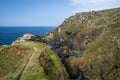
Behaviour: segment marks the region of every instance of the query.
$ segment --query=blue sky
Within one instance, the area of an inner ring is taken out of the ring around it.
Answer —
[[[0,26],[57,26],[61,24],[65,18],[66,18],[76,13],[76,12],[80,12],[94,10],[98,10],[110,8],[120,7],[120,0],[0,0]]]

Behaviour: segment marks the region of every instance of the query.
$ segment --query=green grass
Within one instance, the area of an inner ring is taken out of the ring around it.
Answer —
[[[58,80],[64,80],[68,79],[68,76],[65,74],[67,74],[65,69],[60,61],[58,56],[52,51],[48,48],[46,48],[44,54],[43,52],[44,57],[45,57],[47,58],[40,59],[41,66],[43,66],[44,70],[49,71],[46,73],[48,76],[49,80],[55,80],[53,79]],[[67,76],[62,76],[65,75]]]
[[[14,54],[14,51],[10,48],[4,48],[0,53],[0,60],[1,58],[0,63],[0,69],[1,67],[0,74],[1,72],[0,77],[2,77],[12,71],[14,71],[16,65],[22,57],[23,56],[18,55],[20,56],[16,55],[16,51]]]
[[[0,52],[0,60],[1,58],[0,63],[0,71],[1,75],[0,73],[0,78],[4,78],[1,80],[17,80],[18,77],[26,61],[28,57],[27,57],[32,51],[30,50],[32,49],[27,46],[19,43],[15,44],[17,45],[6,46],[8,47],[3,47],[3,48]]]
[[[116,68],[119,64],[120,60],[120,51],[117,47],[117,46],[119,42],[116,42],[120,40],[120,29],[116,28],[117,29],[108,30],[104,32],[94,41],[93,41],[91,45],[84,55],[80,58],[79,63],[80,66],[82,70],[86,72],[87,71],[86,75],[92,78],[99,79],[101,80],[103,78],[106,80],[115,80],[120,79],[119,75],[120,71],[120,68],[116,69]],[[117,74],[117,76],[114,75]],[[116,37],[115,39],[113,38]]]
[[[33,42],[27,41],[29,42],[21,43],[17,43],[14,45],[7,47],[4,48],[0,53],[0,71],[0,78],[3,80],[18,80],[19,77],[21,77],[21,73],[22,73],[24,69],[24,73],[25,72],[22,78],[24,80],[69,80],[69,77],[64,67],[60,61],[58,56],[52,51],[49,48],[48,49],[46,44]],[[25,65],[30,59],[29,60],[30,56],[34,53],[34,55],[32,56],[31,60],[27,66],[26,71],[25,69]],[[36,47],[37,51],[35,49]],[[42,54],[43,56],[43,57],[41,56]]]

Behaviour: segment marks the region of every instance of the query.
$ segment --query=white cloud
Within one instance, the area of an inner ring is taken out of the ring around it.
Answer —
[[[71,1],[74,5],[85,4],[91,3],[92,4],[104,3],[114,1],[112,0],[71,0]]]
[[[96,10],[106,9],[109,8],[120,7],[120,0],[70,0],[73,7],[74,5],[75,9],[75,12],[82,11]]]

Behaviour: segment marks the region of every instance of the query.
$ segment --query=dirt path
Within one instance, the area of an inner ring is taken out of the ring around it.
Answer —
[[[18,80],[23,80],[24,76],[25,73],[27,68],[28,68],[31,63],[31,61],[33,58],[33,57],[37,51],[38,51],[36,47],[34,47],[35,52],[34,50],[34,52],[26,63],[24,68],[20,75],[20,76]]]

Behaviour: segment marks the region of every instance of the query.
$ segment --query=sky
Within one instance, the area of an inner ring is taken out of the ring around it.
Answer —
[[[94,10],[98,10],[114,8],[120,7],[120,0],[0,0],[0,26],[57,26],[61,24],[64,20],[64,19],[69,17],[70,16],[76,14],[74,13],[90,11]]]

